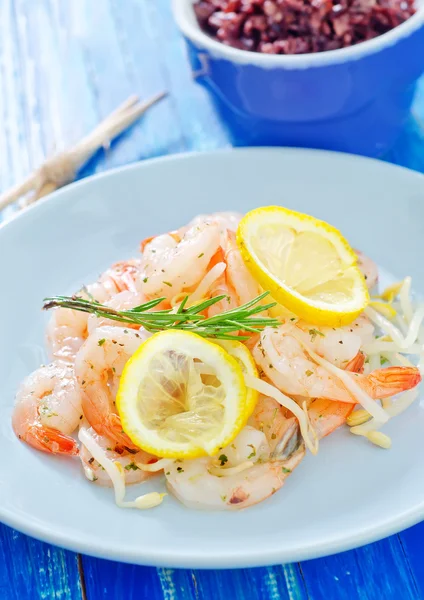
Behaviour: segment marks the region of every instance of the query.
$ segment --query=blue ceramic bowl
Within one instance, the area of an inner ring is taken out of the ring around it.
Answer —
[[[233,132],[236,143],[255,145],[292,145],[343,151],[372,156],[379,156],[392,145],[404,125],[409,113],[414,94],[416,81],[424,70],[424,0],[418,0],[419,6],[416,14],[406,22],[384,35],[351,47],[321,53],[298,55],[268,55],[238,50],[215,41],[201,30],[194,15],[193,0],[173,0],[174,15],[187,43],[191,65],[198,81],[211,91],[218,108]]]

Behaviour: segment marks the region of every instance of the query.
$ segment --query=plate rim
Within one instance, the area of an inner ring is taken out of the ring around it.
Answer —
[[[198,555],[195,550],[178,554],[165,550],[157,551],[140,548],[136,550],[104,548],[101,539],[93,540],[75,537],[68,529],[49,530],[48,526],[32,522],[28,517],[0,506],[0,521],[9,526],[38,539],[75,552],[79,552],[92,556],[135,564],[164,567],[218,569],[264,566],[285,562],[293,562],[321,557],[348,550],[373,542],[394,534],[421,521],[424,517],[424,499],[420,502],[415,504],[393,518],[387,518],[371,528],[359,528],[346,539],[339,535],[330,539],[307,545],[303,544],[289,550],[272,545],[271,549],[248,547],[242,552],[224,554],[215,552],[208,555]],[[372,163],[382,171],[386,169],[402,171],[424,183],[424,174],[402,166],[370,158],[344,153],[311,149],[262,147],[230,148],[199,152],[186,152],[147,159],[100,172],[72,183],[56,191],[0,224],[0,240],[4,229],[13,227],[16,222],[26,218],[35,211],[45,208],[81,188],[97,181],[120,175],[124,173],[148,168],[153,164],[192,160],[200,157],[207,160],[217,155],[233,154],[272,153],[284,157],[292,154],[317,155],[326,156],[342,160],[363,163]]]
[[[152,164],[156,164],[203,157],[212,157],[216,155],[229,154],[272,153],[283,156],[291,153],[331,156],[337,159],[366,163],[372,163],[382,169],[403,171],[424,182],[424,174],[411,168],[382,160],[378,158],[366,157],[345,152],[297,147],[251,146],[246,147],[231,147],[202,151],[190,151],[143,159],[95,173],[72,182],[54,191],[14,214],[9,219],[0,221],[0,232],[18,219],[21,220],[41,207],[47,205],[74,190],[101,179],[111,177],[134,170],[147,168]]]
[[[75,538],[71,535],[51,532],[45,527],[29,524],[28,520],[23,521],[18,518],[3,518],[9,512],[0,508],[0,515],[2,523],[36,539],[70,551],[98,558],[131,564],[154,567],[197,569],[229,569],[263,567],[279,564],[286,564],[325,557],[351,550],[376,542],[400,532],[421,522],[424,516],[424,499],[420,504],[400,515],[395,520],[387,519],[375,527],[365,530],[360,530],[355,534],[344,540],[340,538],[329,541],[288,550],[274,548],[270,550],[249,550],[243,553],[238,552],[230,554],[215,553],[207,556],[199,556],[196,552],[180,554],[153,551],[128,551],[130,550],[104,548],[100,542],[95,543]]]

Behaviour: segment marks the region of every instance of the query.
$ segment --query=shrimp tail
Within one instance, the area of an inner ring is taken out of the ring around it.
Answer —
[[[156,236],[151,236],[144,239],[140,242],[140,252],[143,253],[145,248]]]
[[[309,416],[313,427],[319,439],[327,436],[346,422],[347,417],[351,414],[355,406],[353,403],[342,402],[324,398],[318,398],[313,400],[309,408]],[[354,373],[360,373],[364,370],[365,356],[363,352],[359,351],[355,357],[346,365],[345,370]]]
[[[345,368],[346,371],[348,371],[356,373],[362,373],[364,369],[365,360],[365,356],[363,352],[359,351],[348,363]]]
[[[209,270],[217,264],[223,262],[225,262],[225,254],[223,248],[220,246],[211,259],[208,266],[208,270]]]
[[[109,278],[115,286],[119,293],[126,290],[134,291],[134,283],[131,279],[128,274],[124,272],[119,278],[116,274],[110,273],[108,276]]]
[[[98,435],[112,439],[119,445],[125,447],[128,451],[140,450],[140,448],[134,445],[122,428],[121,420],[118,414],[114,413],[110,414],[105,422],[100,419],[92,423],[92,426]]]
[[[376,370],[360,380],[361,386],[373,399],[383,399],[413,388],[421,382],[422,378],[418,368],[416,367],[399,367],[395,366]]]
[[[74,439],[54,429],[42,427],[35,425],[29,427],[24,436],[17,435],[35,449],[43,451],[52,454],[60,454],[70,456],[74,456],[78,455],[79,451],[78,445]]]
[[[119,292],[125,291],[127,290],[135,294],[138,292],[136,284],[137,273],[137,269],[131,261],[122,261],[114,264],[106,273],[106,275]]]
[[[353,403],[349,404],[349,403],[322,398],[317,398],[312,401],[308,412],[311,424],[319,439],[327,436],[346,422],[347,417],[351,414],[355,406]]]
[[[123,430],[120,417],[116,413],[111,413],[108,419],[109,423],[109,427],[112,433],[111,437],[124,446],[128,449],[133,450],[141,450],[136,446],[135,446],[131,440]]]

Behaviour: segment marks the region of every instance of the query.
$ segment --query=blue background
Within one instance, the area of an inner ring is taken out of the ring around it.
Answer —
[[[133,92],[144,98],[167,88],[172,94],[114,145],[112,151],[99,153],[83,172],[84,176],[130,162],[168,153],[229,147],[229,136],[215,114],[206,92],[192,81],[183,43],[171,17],[170,0],[0,0],[0,190],[4,189],[19,181],[48,155],[76,141]],[[250,599],[291,600],[351,599],[374,600],[386,599],[406,600],[424,598],[424,523],[401,534],[357,550],[324,559],[267,568],[230,571],[202,571],[159,569],[126,565],[77,555],[34,540],[0,524],[0,599],[5,600],[53,599],[70,600],[204,600]],[[424,134],[420,123],[424,118],[424,83],[423,79],[419,86],[413,114],[396,146],[383,159],[424,171]]]

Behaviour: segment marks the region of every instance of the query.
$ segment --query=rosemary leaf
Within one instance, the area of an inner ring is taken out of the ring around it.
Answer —
[[[189,297],[185,297],[176,311],[171,309],[150,311],[162,302],[165,298],[160,298],[147,302],[132,309],[121,311],[116,310],[92,300],[88,300],[77,296],[60,296],[45,298],[43,308],[47,310],[58,307],[85,312],[116,321],[138,325],[153,333],[164,330],[178,330],[189,331],[205,337],[224,339],[231,339],[245,340],[249,336],[230,335],[235,332],[242,331],[253,333],[258,333],[265,327],[269,326],[274,327],[279,325],[279,320],[259,315],[258,314],[275,305],[275,302],[265,305],[259,304],[270,292],[266,292],[244,305],[207,318],[201,313],[211,306],[221,301],[225,296],[218,296],[186,308]]]

